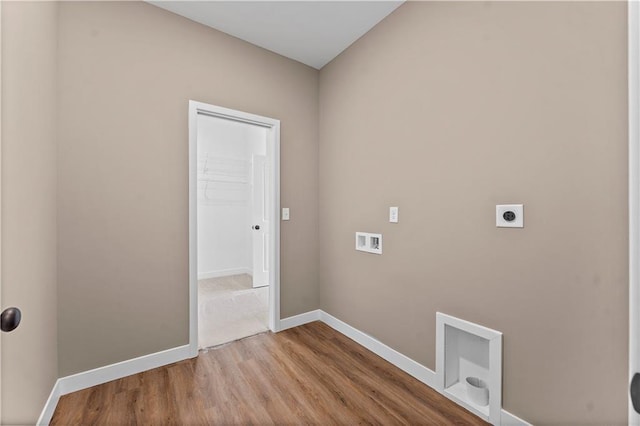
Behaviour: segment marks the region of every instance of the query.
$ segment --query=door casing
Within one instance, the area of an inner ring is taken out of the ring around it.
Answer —
[[[628,1],[628,129],[629,139],[628,143],[629,169],[628,176],[629,240],[629,369],[628,386],[636,372],[640,372],[640,242],[640,5],[637,0]],[[628,406],[628,424],[640,424],[640,414],[634,411],[629,392],[627,392]]]
[[[189,105],[189,255],[189,344],[191,355],[195,357],[198,352],[198,301],[197,278],[197,118],[199,114],[261,126],[267,128],[267,161],[271,169],[269,186],[272,190],[270,194],[271,198],[270,206],[272,210],[270,215],[273,219],[268,231],[269,241],[269,329],[274,332],[278,332],[280,320],[280,170],[280,124],[279,120],[196,101],[190,100]]]
[[[2,52],[1,48],[2,44],[2,3],[0,0],[0,163],[1,165],[2,139],[2,119],[1,121],[2,113],[2,83],[1,85],[2,77],[1,73],[2,65]],[[0,424],[4,423],[3,422],[2,411],[2,395],[1,391],[2,387],[2,363],[0,358]],[[0,312],[4,306],[2,303],[2,284],[0,281]],[[0,355],[2,352],[2,343],[1,331],[0,334]],[[2,247],[0,242],[0,258],[1,260],[1,255]],[[2,204],[1,199],[1,193],[0,196],[0,205]],[[0,241],[1,243],[1,232],[0,234]],[[1,216],[0,218],[0,225],[1,223]],[[1,275],[1,268],[0,270],[0,277]],[[1,261],[0,263],[0,269],[1,267]],[[0,186],[1,188],[1,181]]]

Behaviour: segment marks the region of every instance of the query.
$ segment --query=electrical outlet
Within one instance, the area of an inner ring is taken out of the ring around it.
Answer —
[[[507,205],[496,205],[496,227],[502,227],[523,228],[524,224],[523,204],[509,204]]]

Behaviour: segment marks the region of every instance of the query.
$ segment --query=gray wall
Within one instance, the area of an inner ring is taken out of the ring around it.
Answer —
[[[55,111],[57,3],[2,2],[2,51],[1,88],[2,98],[1,221],[2,269],[1,274],[2,307],[19,306],[23,313],[23,320],[19,328],[11,333],[1,333],[2,345],[1,361],[2,377],[2,424],[35,424],[57,378],[56,261],[56,117]]]
[[[627,247],[627,167],[626,2],[409,2],[400,8],[320,71],[320,307],[434,370],[435,366],[435,312],[442,311],[504,332],[504,408],[536,424],[626,424],[628,302]],[[495,228],[496,203],[525,203],[525,228],[520,230]],[[354,251],[354,231],[382,232],[384,253],[378,256]],[[400,206],[399,224],[388,223],[388,206]]]
[[[281,316],[286,317],[317,308],[317,221],[318,171],[317,155],[318,71],[145,3],[135,2],[66,2],[60,4],[59,27],[59,291],[59,367],[63,376],[188,343],[188,209],[187,106],[190,99],[281,119],[281,202],[292,209],[292,220],[281,226]]]
[[[143,3],[54,3],[2,3],[2,288],[4,305],[20,305],[26,313],[21,332],[2,336],[3,422],[35,421],[56,378],[188,343],[187,198],[187,100],[192,99],[282,119],[282,204],[292,208],[292,220],[282,224],[282,318],[319,307],[434,369],[435,311],[442,311],[504,332],[504,408],[534,423],[626,423],[628,306],[627,292],[626,3],[481,3],[406,3],[320,72],[307,67]],[[526,222],[523,230],[495,229],[495,203],[524,202]],[[355,230],[384,233],[384,255],[376,256],[353,251]],[[387,223],[390,205],[400,205],[400,224]],[[56,230],[58,234],[58,291],[56,296]]]

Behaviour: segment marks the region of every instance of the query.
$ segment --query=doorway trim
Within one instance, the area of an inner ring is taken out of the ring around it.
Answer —
[[[191,100],[189,104],[189,254],[189,344],[191,357],[195,357],[198,353],[198,306],[197,275],[197,118],[199,114],[256,125],[267,128],[267,148],[269,164],[273,170],[270,185],[273,189],[272,193],[271,214],[273,225],[269,227],[269,247],[271,255],[269,257],[269,328],[273,333],[278,331],[280,319],[280,121],[275,119]]]
[[[0,70],[0,158],[1,160],[2,144],[1,136],[2,134],[2,119],[1,121],[2,113],[2,76]],[[2,3],[0,0],[0,69],[1,71],[2,59],[2,27],[1,23],[2,21]],[[2,414],[2,394],[1,390],[2,386],[0,386],[0,425],[3,419]],[[2,303],[2,293],[1,288],[2,286],[0,282],[0,312],[5,307]],[[2,365],[0,360],[0,383],[2,383]],[[0,332],[0,352],[1,354],[2,340],[2,332]],[[0,255],[2,251],[1,243],[0,244]],[[0,261],[0,271],[2,265]],[[0,197],[0,206],[1,204],[1,195]],[[1,240],[1,232],[0,234],[0,242]]]
[[[629,240],[629,372],[627,392],[628,408],[628,424],[640,424],[640,414],[635,412],[630,397],[629,388],[634,372],[640,372],[640,232],[640,4],[636,1],[628,1],[628,145],[629,167],[628,176]]]

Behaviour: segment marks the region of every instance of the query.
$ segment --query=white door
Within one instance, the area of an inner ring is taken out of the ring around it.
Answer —
[[[269,180],[268,169],[265,156],[257,155],[252,155],[252,223],[253,277],[253,287],[260,287],[269,285],[269,273],[268,268],[269,262],[269,208],[268,203],[269,197],[268,184]]]

